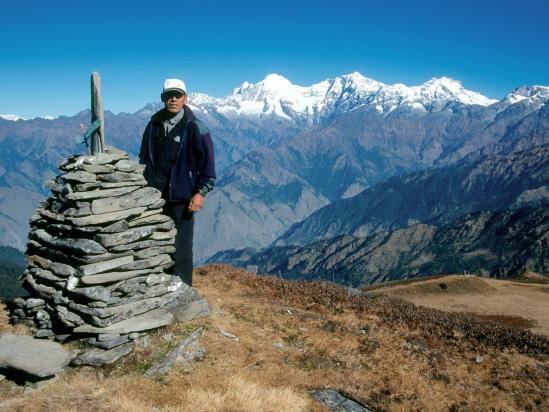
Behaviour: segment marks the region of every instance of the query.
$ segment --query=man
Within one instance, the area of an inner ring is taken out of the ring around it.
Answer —
[[[140,162],[146,165],[144,174],[148,184],[160,190],[165,201],[164,212],[173,219],[177,230],[174,259],[174,273],[190,286],[192,286],[194,212],[200,211],[207,193],[213,189],[216,178],[213,143],[208,129],[193,113],[187,105],[188,98],[184,81],[177,79],[165,79],[161,98],[165,107],[153,115],[144,132],[139,156]]]

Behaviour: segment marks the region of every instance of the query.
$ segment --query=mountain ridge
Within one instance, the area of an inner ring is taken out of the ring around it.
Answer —
[[[485,276],[498,277],[507,277],[529,271],[549,274],[549,209],[545,207],[497,211],[482,211],[465,215],[448,225],[439,227],[423,223],[389,232],[380,232],[364,237],[343,235],[310,243],[304,246],[274,246],[255,253],[249,250],[220,252],[210,259],[207,263],[222,263],[245,267],[256,266],[258,273],[279,275],[287,279],[330,280],[352,286],[447,273],[474,273]]]
[[[463,104],[454,99],[448,100],[442,86],[452,89],[460,84],[452,80],[432,80],[429,91],[442,89],[440,98],[425,110],[414,108],[410,99],[387,100],[384,104],[389,108],[397,104],[390,112],[380,113],[373,98],[380,83],[352,73],[337,78],[332,84],[331,106],[321,106],[304,116],[290,102],[278,100],[261,105],[261,115],[226,115],[212,104],[214,98],[191,99],[190,106],[210,129],[214,140],[219,179],[217,187],[197,217],[197,231],[202,234],[196,243],[197,261],[229,247],[263,247],[271,243],[292,225],[332,201],[351,196],[391,176],[452,163],[472,153],[482,150],[517,150],[549,142],[549,108],[543,87],[518,88],[515,94],[532,96],[516,101],[501,101],[485,106]],[[3,192],[0,208],[0,242],[24,247],[28,216],[16,203],[30,210],[36,207],[37,201],[45,192],[44,181],[57,174],[57,161],[86,148],[75,144],[75,137],[83,133],[81,125],[89,123],[89,111],[85,110],[72,117],[62,116],[54,120],[0,121],[0,185]],[[162,106],[151,102],[133,114],[105,112],[107,144],[112,144],[136,156],[141,140],[141,133],[151,114]],[[273,113],[273,104],[278,105],[286,117]],[[318,94],[321,98],[331,84],[324,84]],[[243,87],[250,93],[261,82]],[[274,84],[284,82],[280,77],[270,76]]]

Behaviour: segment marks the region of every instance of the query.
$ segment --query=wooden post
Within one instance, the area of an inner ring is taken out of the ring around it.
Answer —
[[[98,130],[94,132],[91,138],[91,145],[90,149],[91,155],[103,152],[104,148],[104,120],[103,103],[101,93],[101,79],[98,72],[93,72],[91,76],[91,122],[98,120],[100,121],[100,126]]]

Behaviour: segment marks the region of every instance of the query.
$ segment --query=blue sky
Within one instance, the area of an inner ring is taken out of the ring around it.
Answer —
[[[158,101],[163,78],[179,77],[185,80],[190,92],[198,91],[219,97],[227,95],[244,81],[257,82],[270,73],[281,74],[296,84],[307,85],[335,76],[357,71],[368,77],[387,83],[420,84],[433,77],[447,76],[459,79],[466,88],[478,91],[492,98],[501,98],[517,86],[538,84],[549,85],[549,56],[547,42],[549,35],[549,1],[539,0],[372,1],[363,0],[254,2],[250,1],[110,1],[94,0],[94,12],[88,1],[29,1],[4,3],[1,8],[2,22],[0,30],[0,114],[14,113],[27,117],[42,115],[71,115],[89,106],[89,76],[93,70],[99,70],[103,80],[103,93],[106,110],[134,112],[149,102]]]

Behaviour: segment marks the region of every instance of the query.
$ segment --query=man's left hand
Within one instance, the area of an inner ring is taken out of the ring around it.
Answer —
[[[203,204],[204,198],[205,197],[198,193],[192,197],[189,205],[188,210],[192,212],[196,212],[200,210],[202,208]]]

